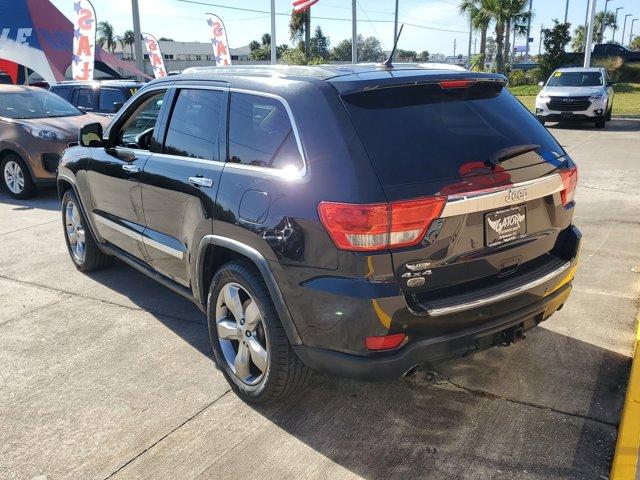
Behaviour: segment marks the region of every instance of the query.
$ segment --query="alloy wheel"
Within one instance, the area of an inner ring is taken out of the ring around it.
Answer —
[[[5,183],[9,189],[13,194],[19,194],[23,191],[25,184],[25,180],[24,173],[20,165],[16,162],[11,160],[6,163],[4,169],[4,177]]]
[[[85,231],[78,206],[71,200],[67,202],[65,209],[65,223],[67,236],[72,254],[78,263],[83,263],[85,259],[86,251]]]
[[[241,285],[234,283],[226,283],[219,293],[216,303],[216,327],[221,350],[230,369],[239,380],[248,385],[255,385],[259,383],[267,372],[269,363],[269,345],[263,320],[256,302],[248,292]]]

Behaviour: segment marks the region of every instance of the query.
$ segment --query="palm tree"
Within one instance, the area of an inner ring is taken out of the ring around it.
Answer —
[[[460,13],[468,15],[471,19],[472,28],[475,30],[479,30],[481,34],[480,39],[480,53],[478,59],[473,61],[478,67],[480,71],[484,70],[486,54],[486,47],[487,31],[491,18],[482,7],[482,0],[462,0],[459,7]]]
[[[483,10],[485,10],[495,24],[496,50],[496,70],[500,73],[504,73],[504,58],[505,32],[508,36],[509,32],[506,28],[508,24],[515,19],[522,18],[522,15],[528,15],[527,9],[528,0],[481,0]]]
[[[97,29],[98,36],[97,43],[101,48],[105,46],[109,52],[114,53],[117,43],[117,39],[114,33],[114,28],[109,22],[105,21],[98,22]]]
[[[293,42],[300,42],[303,36],[305,37],[304,48],[307,57],[310,53],[310,9],[308,9],[301,13],[296,13],[292,12],[289,27],[290,37]]]
[[[513,38],[515,43],[516,36],[522,35],[526,35],[528,26],[529,17],[533,18],[533,15],[527,11],[514,16],[507,24],[507,28],[505,32],[505,39],[504,62],[505,64],[510,63],[510,59],[514,57],[510,55],[515,45],[510,45],[510,38]]]
[[[120,43],[124,51],[125,46],[129,46],[131,54],[130,58],[133,59],[133,46],[135,42],[135,35],[133,31],[131,30],[126,30],[122,36],[119,40]]]

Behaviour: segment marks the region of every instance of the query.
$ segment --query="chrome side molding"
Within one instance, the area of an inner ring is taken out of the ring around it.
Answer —
[[[490,296],[471,301],[449,306],[429,309],[427,311],[430,316],[434,317],[452,314],[484,306],[489,304],[498,302],[518,295],[543,284],[568,270],[571,266],[571,262],[567,262],[556,269],[536,279],[512,289]]]
[[[467,194],[449,195],[441,216],[442,218],[489,210],[493,210],[548,196],[562,191],[564,187],[560,173],[554,174],[523,182],[517,183],[507,187],[499,187],[495,189],[472,192]]]

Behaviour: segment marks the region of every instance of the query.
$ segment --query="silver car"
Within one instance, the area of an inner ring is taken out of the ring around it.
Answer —
[[[611,119],[614,92],[612,88],[613,84],[604,68],[560,68],[553,73],[537,96],[536,101],[536,115],[539,121],[543,124],[548,121],[582,120],[594,122],[597,128],[604,128],[606,121]]]
[[[0,182],[5,191],[14,198],[25,199],[35,195],[37,185],[55,184],[57,166],[63,152],[71,144],[77,143],[79,129],[87,123],[101,122],[105,126],[110,122],[106,117],[83,112],[53,93],[38,87],[0,85]]]

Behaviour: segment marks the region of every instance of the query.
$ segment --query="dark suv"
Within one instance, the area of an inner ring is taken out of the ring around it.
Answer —
[[[572,223],[577,172],[575,164],[545,128],[506,89],[503,75],[399,66],[332,66],[324,67],[234,67],[208,69],[151,82],[126,104],[104,132],[98,124],[83,127],[79,146],[67,150],[57,173],[66,239],[72,259],[81,272],[105,267],[113,255],[195,302],[206,313],[215,360],[234,390],[247,401],[261,402],[284,397],[304,384],[309,368],[337,375],[368,380],[397,378],[424,363],[513,342],[564,305],[570,293],[581,236]]]
[[[58,95],[80,109],[84,111],[107,115],[114,115],[123,104],[137,92],[144,84],[133,80],[104,80],[91,82],[81,81],[66,81],[50,87],[50,91]]]

